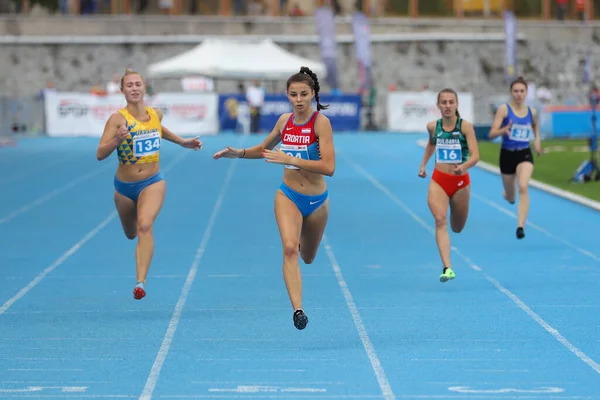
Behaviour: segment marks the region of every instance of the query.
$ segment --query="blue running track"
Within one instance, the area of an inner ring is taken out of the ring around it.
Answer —
[[[455,280],[441,285],[438,279],[441,268],[426,200],[428,180],[416,177],[423,150],[416,143],[418,135],[375,134],[336,134],[337,171],[328,181],[331,199],[329,225],[315,263],[302,266],[304,279],[304,308],[311,322],[303,332],[295,329],[281,271],[281,246],[273,211],[273,198],[283,175],[282,167],[259,160],[212,160],[212,153],[225,146],[251,146],[264,137],[223,135],[202,138],[206,148],[196,153],[166,143],[161,161],[167,182],[167,198],[155,226],[156,249],[147,285],[148,295],[141,301],[133,300],[135,241],[126,240],[114,210],[112,181],[116,164],[115,156],[101,163],[95,159],[96,139],[76,138],[23,140],[15,148],[0,148],[0,399],[403,399],[600,399],[600,281],[599,212],[531,188],[531,212],[524,241],[515,239],[516,207],[503,201],[500,177],[474,167],[469,221],[461,235],[452,234]]]

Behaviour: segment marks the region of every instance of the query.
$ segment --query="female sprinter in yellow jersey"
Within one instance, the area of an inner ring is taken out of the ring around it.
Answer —
[[[436,160],[433,173],[428,192],[428,204],[435,221],[435,237],[443,265],[443,271],[439,281],[444,282],[456,278],[451,266],[450,257],[450,239],[447,227],[447,214],[450,207],[450,226],[454,233],[461,233],[466,223],[468,215],[470,198],[470,176],[468,170],[478,162],[479,154],[477,141],[472,123],[462,119],[458,111],[458,95],[453,89],[444,89],[438,95],[437,105],[441,112],[442,118],[436,121],[432,121],[427,124],[429,139],[418,175],[422,178],[426,178],[426,165],[435,151]]]
[[[121,80],[121,90],[127,102],[126,107],[111,115],[107,122],[97,150],[97,160],[107,159],[116,149],[119,163],[114,180],[115,191],[114,200],[126,237],[132,240],[139,237],[135,255],[137,282],[133,292],[134,299],[142,299],[146,294],[144,287],[154,249],[152,226],[162,206],[166,190],[166,185],[159,164],[159,156],[163,138],[184,147],[197,150],[201,148],[201,142],[197,139],[184,139],[176,135],[162,125],[162,111],[144,105],[144,96],[146,88],[142,75],[127,68]]]
[[[335,168],[335,155],[330,120],[318,112],[326,107],[319,102],[319,83],[316,75],[306,67],[301,67],[300,72],[291,76],[287,82],[287,95],[294,112],[281,115],[273,130],[261,144],[247,149],[236,149],[229,147],[216,153],[213,158],[244,158],[255,159],[264,158],[267,162],[285,165],[283,180],[275,196],[275,214],[281,237],[283,249],[283,276],[293,309],[293,321],[296,328],[302,331],[309,321],[302,308],[302,281],[298,255],[299,250],[305,264],[311,264],[316,256],[327,222],[329,205],[327,185],[323,176],[333,176]],[[313,97],[316,101],[317,108],[315,112],[311,106]],[[274,147],[281,142],[280,150]]]

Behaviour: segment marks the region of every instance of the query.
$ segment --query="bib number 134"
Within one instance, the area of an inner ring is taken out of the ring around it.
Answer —
[[[145,156],[153,154],[160,150],[160,137],[155,137],[151,138],[147,138],[138,140],[135,141],[135,148],[136,156]]]

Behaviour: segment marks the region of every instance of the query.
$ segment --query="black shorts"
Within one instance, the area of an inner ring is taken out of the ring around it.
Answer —
[[[502,174],[507,174],[511,175],[516,173],[516,169],[519,164],[525,162],[529,162],[533,164],[534,160],[533,155],[530,148],[528,148],[517,150],[511,150],[503,148],[501,149],[499,163],[500,170]]]

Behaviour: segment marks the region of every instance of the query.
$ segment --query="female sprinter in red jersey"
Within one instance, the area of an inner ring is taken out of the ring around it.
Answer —
[[[287,82],[287,95],[294,112],[281,115],[273,130],[261,144],[245,149],[236,149],[229,147],[216,153],[213,158],[244,158],[255,159],[264,158],[267,162],[285,165],[283,180],[275,196],[275,214],[281,237],[283,249],[283,276],[293,309],[293,321],[296,328],[302,331],[309,321],[302,308],[302,281],[298,255],[299,250],[306,265],[312,263],[317,253],[328,220],[328,192],[324,176],[333,176],[335,168],[335,156],[331,125],[329,119],[318,111],[328,108],[319,103],[319,83],[316,75],[306,67],[301,67],[300,72],[291,76]],[[313,97],[316,101],[317,112],[311,106]],[[281,142],[280,149],[274,147]]]
[[[161,125],[163,115],[161,110],[148,107],[143,103],[146,86],[142,76],[137,72],[127,69],[121,80],[121,90],[127,102],[126,107],[111,115],[107,122],[97,150],[97,160],[104,160],[116,150],[119,162],[114,181],[114,200],[126,238],[133,240],[138,236],[138,241],[135,254],[137,283],[133,291],[134,299],[141,299],[147,294],[144,287],[154,250],[154,242],[152,230],[153,224],[162,206],[166,190],[166,185],[159,164],[159,156],[163,138],[186,148],[197,150],[203,145],[197,138],[183,139]]]
[[[436,228],[435,233],[436,240],[443,265],[443,271],[439,281],[444,282],[456,278],[451,266],[450,257],[450,239],[447,227],[447,212],[450,207],[450,225],[453,231],[457,233],[462,231],[467,221],[470,197],[470,178],[468,170],[478,162],[479,158],[478,147],[473,125],[469,122],[462,119],[458,111],[458,95],[453,89],[444,89],[438,95],[437,105],[441,112],[442,118],[436,121],[432,121],[427,124],[429,139],[418,175],[423,178],[427,176],[426,165],[435,151],[436,160],[433,173],[428,192],[428,204],[435,221]]]

